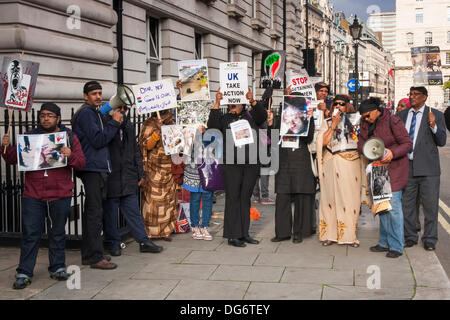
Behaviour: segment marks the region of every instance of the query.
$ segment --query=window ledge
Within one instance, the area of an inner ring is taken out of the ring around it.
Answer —
[[[251,21],[251,25],[253,29],[258,30],[262,30],[266,28],[267,27],[267,23],[258,18],[252,18]]]
[[[227,9],[228,16],[233,17],[237,19],[239,19],[243,18],[246,14],[246,10],[236,4],[228,4]]]
[[[270,29],[269,34],[272,39],[276,39],[281,38],[282,34],[282,32],[276,29]]]
[[[198,0],[208,5],[213,5],[216,1],[217,0]]]

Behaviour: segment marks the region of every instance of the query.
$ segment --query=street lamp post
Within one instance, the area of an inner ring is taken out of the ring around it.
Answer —
[[[354,106],[357,111],[359,109],[358,102],[359,89],[358,88],[359,81],[358,64],[358,42],[361,36],[362,28],[362,26],[358,21],[356,14],[352,24],[352,25],[349,26],[350,32],[355,44],[354,43],[355,51],[355,93]]]

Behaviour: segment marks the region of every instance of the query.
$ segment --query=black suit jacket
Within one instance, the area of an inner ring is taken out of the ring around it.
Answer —
[[[436,134],[433,133],[428,123],[428,115],[430,111],[429,107],[425,105],[424,113],[420,124],[420,128],[416,139],[416,143],[414,147],[413,166],[413,176],[430,176],[441,175],[440,166],[439,153],[437,147],[443,147],[446,143],[446,128],[443,113],[435,109],[431,109],[436,119],[437,130]],[[411,109],[402,110],[398,115],[406,125],[409,110]],[[409,132],[409,128],[405,129]]]

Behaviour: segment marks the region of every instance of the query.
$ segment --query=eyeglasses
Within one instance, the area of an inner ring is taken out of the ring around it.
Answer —
[[[367,119],[370,117],[371,112],[370,111],[366,114],[361,115],[362,118],[366,120]]]
[[[339,105],[342,106],[346,106],[346,103],[344,102],[335,102],[334,101],[333,106]]]
[[[39,118],[42,119],[46,118],[46,117],[51,119],[55,119],[59,116],[55,115],[46,113],[45,114],[41,113],[40,115],[39,113]]]

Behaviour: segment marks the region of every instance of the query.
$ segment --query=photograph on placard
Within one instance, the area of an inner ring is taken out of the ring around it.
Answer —
[[[176,116],[177,124],[184,125],[202,125],[206,127],[209,117],[210,111],[214,104],[213,100],[203,100],[201,101],[178,101],[178,107],[176,110]]]
[[[183,126],[179,125],[165,125],[161,127],[161,132],[162,140],[165,152],[166,155],[179,154],[184,152],[185,142],[184,134],[183,130]]]
[[[333,154],[339,152],[353,150],[357,150],[358,136],[360,129],[360,123],[361,115],[358,113],[342,113],[340,121],[335,130],[333,134],[330,142],[327,147]],[[331,127],[331,119],[327,119],[328,127]]]
[[[283,136],[289,135],[292,136],[307,136],[308,134],[310,120],[310,116],[308,114],[308,106],[307,101],[304,97],[296,96],[283,96],[283,106],[282,110],[281,119],[280,135]]]
[[[29,111],[32,105],[37,79],[39,67],[39,63],[8,57],[4,57],[0,77],[2,83],[0,85],[0,107],[4,107],[24,111]]]
[[[389,168],[389,164],[376,163],[372,163],[372,168],[370,178],[371,178],[370,183],[370,187],[372,198],[374,203],[378,203],[382,201],[388,200],[392,198],[392,193],[389,175],[388,168]]]
[[[442,85],[443,83],[441,67],[440,48],[437,46],[427,46],[423,47],[417,47],[411,48],[411,59],[413,71],[413,77],[414,85]]]
[[[67,145],[67,140],[66,131],[48,134],[17,135],[17,148],[18,170],[21,171],[32,171],[57,168],[67,166],[67,158],[61,153],[61,149]]]
[[[271,87],[275,89],[280,89],[283,85],[283,81],[285,70],[286,53],[282,50],[267,50],[262,52],[261,73],[261,78],[260,87],[263,88]]]
[[[235,146],[238,147],[248,144],[250,144],[254,142],[253,134],[252,129],[248,121],[246,120],[237,120],[239,121],[231,122],[230,127]]]
[[[247,62],[246,61],[242,62],[232,62],[220,63],[219,67],[220,69],[220,90],[223,96],[220,102],[220,105],[235,104],[247,104],[249,100],[245,97],[248,91],[248,85]]]
[[[201,60],[178,61],[178,65],[179,79],[181,83],[180,99],[183,101],[209,100],[210,96],[208,74],[207,59]]]

